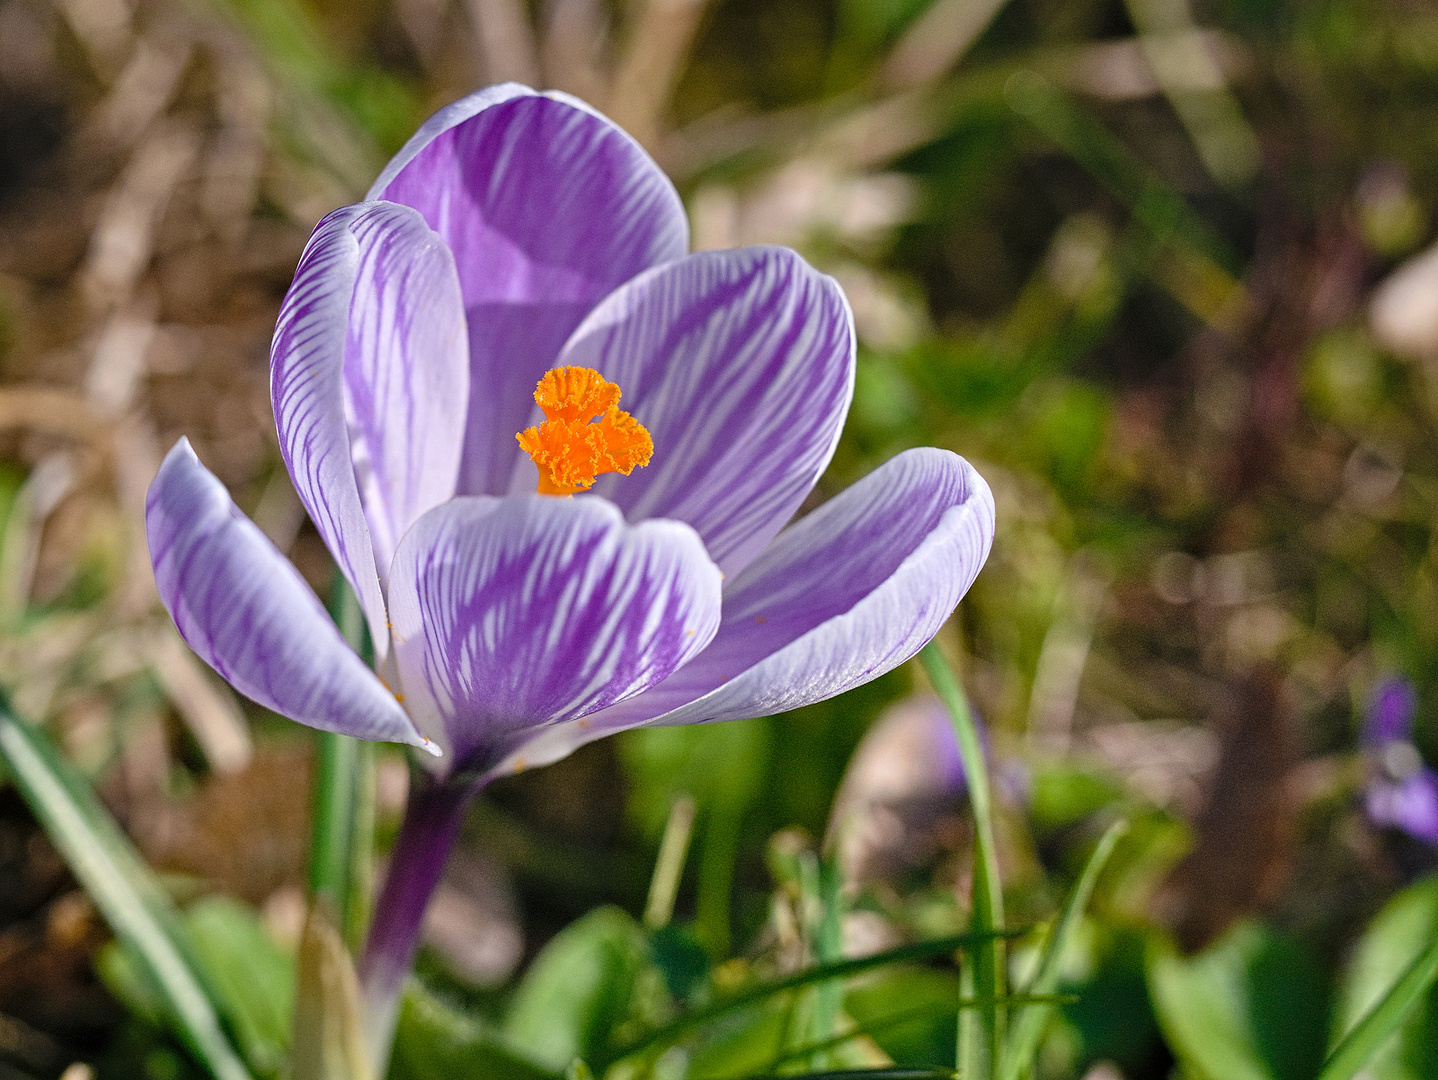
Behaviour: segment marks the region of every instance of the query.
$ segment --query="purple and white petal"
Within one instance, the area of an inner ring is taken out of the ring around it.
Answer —
[[[169,453],[148,492],[146,511],[147,535],[159,593],[183,637],[193,650],[239,691],[264,706],[309,726],[368,739],[426,745],[400,705],[343,639],[310,588],[280,552],[234,505],[222,484],[200,462],[184,438]]]
[[[462,301],[452,253],[415,211],[391,204],[369,204],[349,224],[360,254],[344,352],[345,402],[357,481],[369,525],[379,576],[384,583],[399,540],[422,514],[454,496],[459,471],[469,387],[467,338]]]
[[[467,494],[506,494],[519,449],[513,436],[527,424],[537,380],[551,367],[568,336],[601,298],[640,272],[685,255],[688,242],[687,218],[674,187],[644,150],[625,132],[581,102],[562,94],[539,94],[511,84],[480,92],[437,113],[386,170],[369,195],[414,207],[447,242],[456,258],[467,313],[472,387],[460,490]]]
[[[495,768],[494,775],[513,769],[517,757],[527,765],[554,761],[598,736],[645,724],[682,724],[770,715],[829,698],[878,677],[914,655],[941,627],[974,580],[988,553],[994,533],[994,504],[988,486],[966,461],[947,451],[923,447],[899,455],[786,530],[725,589],[723,622],[710,648],[653,690],[589,718],[586,727],[570,724],[542,733]]]
[[[787,248],[755,247],[700,253],[641,275],[606,298],[576,331],[557,362],[594,368],[623,390],[622,406],[648,428],[655,446],[652,465],[629,476],[603,477],[593,490],[621,506],[629,519],[666,518],[688,522],[702,535],[713,559],[731,576],[743,569],[789,520],[819,478],[834,452],[853,392],[855,341],[850,310],[839,285]]]
[[[468,379],[462,304],[451,254],[415,211],[390,204],[370,203],[342,208],[322,220],[309,240],[280,313],[271,350],[271,393],[282,454],[302,502],[360,599],[379,660],[389,650],[383,581],[399,537],[420,514],[452,495],[458,470]]]
[[[482,768],[499,759],[537,727],[579,719],[659,684],[708,645],[719,626],[722,578],[694,531],[681,523],[657,520],[629,526],[616,508],[602,500],[529,495],[506,498],[460,497],[426,514],[402,540],[395,559],[390,594],[395,650],[408,709],[424,731],[447,748],[453,769]]]
[[[515,98],[537,96],[536,91],[520,83],[505,82],[480,89],[443,107],[427,118],[387,164],[373,183],[366,195],[366,201],[386,199],[385,191],[405,167],[439,135],[491,107]]]

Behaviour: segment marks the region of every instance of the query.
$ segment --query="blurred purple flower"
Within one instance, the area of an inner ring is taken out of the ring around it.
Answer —
[[[890,878],[927,860],[940,851],[965,810],[966,774],[952,720],[942,702],[931,694],[918,694],[890,705],[873,723],[851,756],[831,811],[826,842],[835,849],[846,880],[861,882]],[[1022,761],[1005,758],[995,762],[987,726],[975,715],[995,792],[1007,805],[1021,805],[1029,796],[1029,777]]]
[[[442,748],[433,783],[416,785],[373,930],[365,979],[392,1003],[422,912],[469,796],[491,776],[556,759],[598,736],[641,725],[688,723],[769,715],[839,694],[904,662],[935,634],[975,578],[992,542],[995,509],[987,485],[961,457],[935,448],[904,452],[785,530],[831,458],[853,393],[855,347],[850,311],[839,287],[788,249],[761,247],[687,255],[687,221],[674,187],[634,140],[580,101],[509,84],[476,92],[433,115],[383,171],[364,202],[330,213],[312,233],[281,311],[271,350],[272,399],[282,454],[299,496],[358,598],[371,632],[378,676],[348,648],[299,574],[240,512],[183,439],[168,455],[149,493],[146,521],[159,592],[188,644],[248,698],[317,729]],[[555,369],[590,370],[611,396],[556,419],[576,398],[537,408],[539,380]],[[652,465],[630,476],[647,451],[615,464],[594,432],[623,422],[652,436]],[[534,493],[589,490],[575,499]]]
[[[1415,689],[1407,679],[1400,677],[1388,677],[1379,682],[1370,695],[1363,731],[1363,740],[1366,745],[1379,745],[1389,742],[1408,739],[1417,702]]]
[[[1418,840],[1438,846],[1438,773],[1424,764],[1420,754],[1410,740],[1412,720],[1416,707],[1416,692],[1406,679],[1395,677],[1381,681],[1371,696],[1362,734],[1362,741],[1373,759],[1375,771],[1365,790],[1365,802],[1368,815],[1377,825],[1395,828]]]
[[[949,713],[937,698],[926,694],[904,699],[887,708],[869,728],[851,756],[831,810],[826,844],[834,850],[845,880],[857,884],[886,880],[930,860],[956,839],[967,778]]]

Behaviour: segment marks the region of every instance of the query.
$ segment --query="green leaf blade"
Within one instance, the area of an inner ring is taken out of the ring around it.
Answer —
[[[1058,987],[1063,956],[1086,910],[1099,877],[1118,842],[1128,830],[1127,821],[1119,820],[1110,825],[1096,844],[1044,948],[1037,971],[1027,991],[1031,995],[1051,995]],[[1037,1005],[1018,1010],[1005,1047],[1001,1074],[1004,1080],[1018,1080],[1030,1065],[1039,1045],[1049,1013],[1047,1006]]]
[[[973,954],[971,984],[964,990],[985,1003],[974,1012],[960,1015],[958,1052],[961,1074],[968,1080],[998,1076],[1005,1018],[1001,1000],[1005,996],[1006,952],[1002,939],[994,934],[1004,923],[1001,880],[999,876],[990,787],[982,743],[966,697],[949,665],[932,642],[920,652],[921,662],[951,718],[963,762],[974,823],[973,932],[986,938]]]
[[[1199,954],[1181,957],[1171,944],[1156,935],[1150,943],[1147,975],[1153,1004],[1166,1039],[1187,1075],[1206,1080],[1308,1080],[1319,1071],[1328,1019],[1329,984],[1317,961],[1300,942],[1257,921],[1242,922]]]
[[[619,1049],[614,1055],[600,1059],[599,1063],[606,1068],[616,1061],[673,1043],[695,1028],[785,993],[829,980],[847,978],[892,965],[925,960],[976,948],[993,937],[1010,938],[1021,936],[1025,929],[1011,929],[982,934],[972,932],[905,945],[868,956],[821,965],[735,993],[703,1008],[697,1009],[651,1031]]]
[[[371,914],[375,819],[376,760],[374,744],[348,736],[327,732],[316,732],[316,759],[308,875],[310,897],[329,906],[338,921],[338,927],[352,951],[362,946]],[[359,655],[368,661],[372,653],[364,620],[357,598],[341,574],[335,572],[329,607],[338,629]]]
[[[1372,923],[1356,951],[1346,979],[1344,1010],[1334,1034],[1341,1036],[1324,1065],[1320,1080],[1346,1080],[1361,1071],[1375,1080],[1406,1080],[1429,1075],[1438,1063],[1438,991],[1432,990],[1438,977],[1438,874],[1417,882],[1394,897]]]
[[[19,720],[0,698],[0,750],[21,793],[115,934],[132,948],[159,992],[182,1040],[204,1067],[220,1080],[250,1080],[250,1073],[226,1035],[217,1007],[185,952],[178,917],[133,849],[85,783],[39,731]]]

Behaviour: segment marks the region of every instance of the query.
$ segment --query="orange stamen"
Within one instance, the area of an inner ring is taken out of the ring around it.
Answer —
[[[540,469],[538,488],[540,494],[569,495],[590,488],[598,475],[617,472],[626,475],[650,462],[654,446],[648,431],[631,415],[616,407],[621,395],[620,388],[589,368],[571,366],[550,370],[538,382],[534,397],[546,418],[545,422],[515,435],[520,445]]]

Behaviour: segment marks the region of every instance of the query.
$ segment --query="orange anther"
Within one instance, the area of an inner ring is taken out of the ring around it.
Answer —
[[[643,467],[650,461],[653,450],[652,438],[644,427],[631,415],[611,406],[594,427],[600,436],[601,452],[601,472],[619,472],[627,476],[635,467]]]
[[[519,444],[540,469],[538,488],[540,494],[570,495],[590,487],[598,475],[616,472],[626,475],[649,462],[654,446],[648,431],[631,415],[617,408],[621,390],[593,370],[581,367],[564,367],[548,371],[539,382],[534,397],[546,417],[545,422],[516,434]]]
[[[548,420],[572,420],[587,423],[617,405],[621,395],[620,387],[604,379],[598,372],[585,367],[568,366],[550,370],[539,380],[534,398]]]

